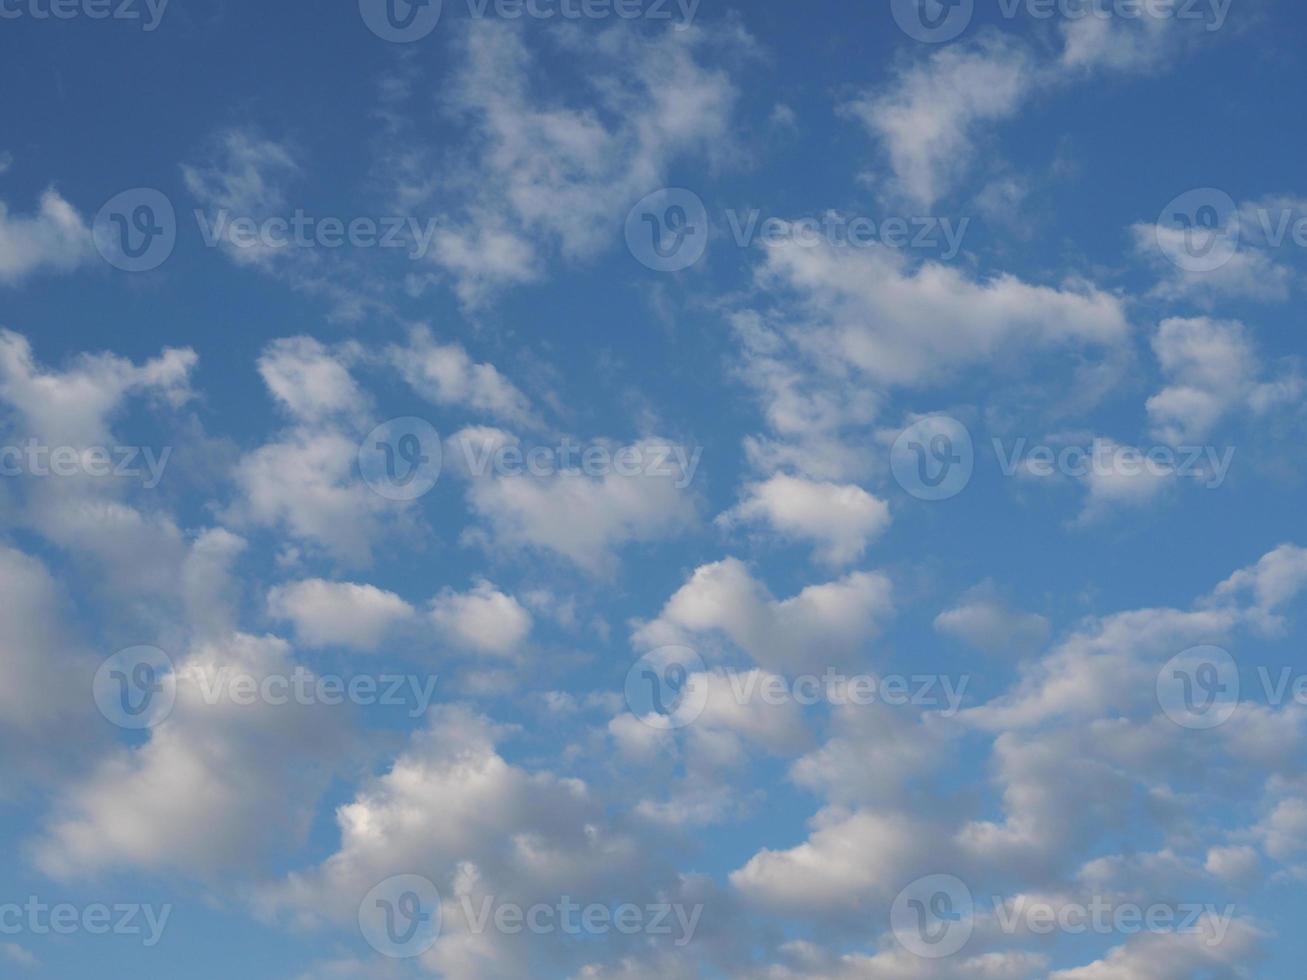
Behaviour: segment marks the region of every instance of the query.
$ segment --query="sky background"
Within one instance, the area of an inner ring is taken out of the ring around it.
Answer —
[[[1078,17],[1079,5],[961,3],[933,39],[914,1],[702,4],[687,24],[676,5],[634,4],[643,17],[506,17],[459,0],[416,10],[422,37],[381,38],[385,5],[175,1],[137,18],[46,17],[46,0],[0,0],[0,581],[7,611],[0,621],[0,977],[609,978],[1198,980],[1299,975],[1307,852],[1307,703],[1267,694],[1258,671],[1300,677],[1307,573],[1301,308],[1307,265],[1305,142],[1293,103],[1307,81],[1300,4],[1251,0]],[[470,931],[461,902],[551,906],[561,901],[701,908],[694,937]],[[994,902],[1094,902],[1234,909],[1224,934],[1004,932]],[[296,673],[404,678],[405,704],[245,704],[204,695],[220,679]],[[965,885],[976,902],[969,941],[950,956],[918,956],[891,912],[918,880],[940,874]],[[396,875],[424,877],[443,901],[440,936],[386,957],[359,908]],[[827,674],[932,678],[934,695],[905,704],[766,703],[749,683]],[[171,907],[163,936],[47,934],[2,909],[33,897],[47,904]],[[133,675],[142,645],[163,652],[167,711],[146,728],[123,728],[106,662]],[[233,220],[264,228],[299,215],[401,228],[391,244],[242,240]],[[629,446],[639,473],[468,465],[503,446],[606,457]],[[638,694],[677,657],[690,681],[669,717]],[[117,231],[148,203],[159,235],[132,272]],[[1219,724],[1181,692],[1215,677],[1241,695]],[[383,443],[404,461],[421,445],[420,496],[385,473]],[[921,239],[849,242],[847,230],[898,219]],[[63,476],[33,464],[25,447],[68,448],[78,462]],[[162,476],[95,473],[96,449],[133,467],[164,458]]]

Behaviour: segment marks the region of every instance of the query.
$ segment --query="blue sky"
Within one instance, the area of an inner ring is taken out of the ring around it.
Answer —
[[[9,612],[0,623],[0,976],[602,978],[1199,980],[1298,975],[1307,839],[1304,478],[1307,390],[1297,312],[1307,280],[1307,191],[1292,98],[1303,86],[1302,11],[1285,0],[815,3],[347,3],[306,15],[289,4],[194,2],[0,1],[0,576]],[[1097,908],[1109,924],[1077,929],[1075,912]],[[592,916],[569,929],[569,902]]]

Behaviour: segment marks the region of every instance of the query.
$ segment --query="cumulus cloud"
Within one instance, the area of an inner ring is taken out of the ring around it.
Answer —
[[[321,422],[336,416],[355,417],[362,413],[368,402],[351,374],[346,360],[312,337],[300,336],[276,340],[260,355],[257,366],[260,375],[271,394],[294,418],[308,423]]]
[[[751,42],[740,33],[719,39],[701,28],[644,35],[619,28],[592,35],[560,30],[547,36],[555,55],[585,66],[598,106],[575,106],[541,96],[533,80],[540,63],[520,29],[477,21],[459,36],[457,68],[442,97],[447,108],[471,129],[474,154],[462,167],[477,180],[456,190],[451,211],[436,237],[431,259],[454,279],[456,291],[465,304],[481,304],[502,288],[539,279],[554,259],[584,260],[615,244],[618,226],[612,220],[650,192],[667,184],[668,170],[680,159],[716,161],[730,129],[738,88],[728,71],[701,63],[707,50],[746,50]],[[401,170],[400,183],[414,197],[414,175]]]
[[[690,527],[696,520],[697,508],[694,498],[686,491],[686,471],[668,459],[668,442],[648,438],[628,448],[639,458],[651,463],[633,475],[625,475],[612,466],[596,477],[572,468],[541,477],[527,473],[488,473],[472,478],[467,491],[468,506],[484,525],[470,540],[482,539],[494,549],[511,552],[518,549],[538,550],[559,556],[594,574],[612,567],[617,549],[633,542],[652,542],[675,536]],[[657,461],[668,462],[671,468],[653,465]]]
[[[1004,604],[991,587],[981,586],[963,596],[959,604],[940,613],[933,622],[938,631],[955,637],[987,653],[1021,656],[1034,652],[1044,643],[1050,633],[1050,624],[1044,616],[1016,611]]]
[[[275,617],[293,623],[298,642],[313,647],[343,646],[367,652],[375,652],[396,627],[412,620],[416,614],[414,609],[400,597],[371,585],[310,579],[272,588],[267,597],[269,612]]]
[[[1261,383],[1262,366],[1247,330],[1242,323],[1201,318],[1185,319],[1173,318],[1162,321],[1151,344],[1168,385],[1149,399],[1146,405],[1154,435],[1172,444],[1193,443],[1206,437],[1226,415],[1242,407],[1263,413],[1284,402],[1301,400],[1302,382],[1294,376],[1277,383]]]
[[[835,581],[806,587],[795,596],[778,601],[741,561],[732,558],[697,568],[689,579],[668,601],[657,618],[640,626],[635,637],[640,646],[651,647],[681,642],[694,646],[696,637],[724,636],[762,667],[782,673],[851,662],[867,642],[874,638],[894,611],[891,582],[884,574],[857,572]]]
[[[833,566],[847,565],[861,558],[870,542],[883,533],[890,523],[889,505],[855,485],[842,485],[812,481],[777,473],[765,482],[746,486],[741,503],[720,517],[718,522],[728,526],[736,522],[763,522],[781,535],[816,542],[818,560]]]
[[[440,639],[451,641],[454,646],[496,656],[511,656],[517,653],[532,629],[532,615],[514,598],[498,590],[490,582],[481,580],[467,594],[447,590],[431,601],[430,620],[441,632]]]
[[[4,202],[0,200],[0,284],[13,286],[42,271],[69,272],[88,261],[94,255],[91,230],[78,213],[56,190],[50,189],[42,194],[38,211],[30,216],[13,215]]]
[[[63,795],[52,824],[35,847],[38,863],[45,872],[61,879],[114,870],[176,871],[217,879],[251,870],[305,838],[318,796],[327,786],[345,740],[338,709],[318,704],[271,704],[259,698],[248,704],[233,696],[227,683],[236,675],[248,675],[260,683],[270,675],[289,677],[296,666],[289,646],[279,639],[238,634],[193,649],[177,662],[177,702],[170,716],[151,729],[149,741],[137,750],[121,749]]]
[[[912,65],[898,74],[888,91],[867,94],[845,108],[885,143],[899,191],[919,207],[930,208],[970,166],[976,130],[980,125],[1011,117],[1030,96],[1037,77],[1035,64],[1023,47],[996,37],[987,37],[973,46],[949,46],[924,63]]]
[[[407,345],[390,345],[384,353],[388,362],[415,391],[433,404],[444,407],[458,407],[505,421],[531,426],[534,420],[529,400],[490,363],[475,363],[463,347],[454,343],[438,343],[429,328],[417,327],[410,332]]]

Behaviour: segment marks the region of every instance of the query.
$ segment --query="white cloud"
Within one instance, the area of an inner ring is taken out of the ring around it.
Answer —
[[[913,65],[897,74],[888,92],[868,94],[846,108],[886,144],[898,191],[920,207],[931,208],[970,166],[975,132],[979,125],[1011,117],[1032,93],[1037,77],[1034,63],[1023,47],[996,37],[988,37],[973,46],[948,46],[924,63]]]
[[[275,617],[293,622],[298,642],[311,647],[341,646],[374,653],[395,628],[414,619],[416,613],[412,606],[396,595],[370,585],[312,579],[273,588],[268,595],[269,612]]]
[[[286,197],[284,183],[300,171],[291,148],[282,143],[265,139],[245,130],[229,129],[219,134],[211,141],[207,151],[211,159],[200,165],[184,164],[181,171],[187,188],[206,210],[210,228],[218,233],[220,216],[225,212],[228,224],[221,231],[221,243],[226,254],[239,264],[266,265],[276,260],[279,250],[270,243],[261,241],[247,248],[239,243],[231,222],[243,219],[261,223],[269,218],[285,216]]]
[[[1241,407],[1265,413],[1282,401],[1301,400],[1301,382],[1293,376],[1275,384],[1258,382],[1263,368],[1247,330],[1242,323],[1201,318],[1163,320],[1151,344],[1168,385],[1146,402],[1154,435],[1172,444],[1193,444],[1205,438],[1226,415]]]
[[[656,879],[637,840],[610,826],[601,801],[585,783],[544,772],[533,773],[507,762],[496,749],[508,732],[461,706],[444,706],[431,713],[430,728],[417,734],[387,774],[371,780],[336,813],[341,835],[339,848],[319,866],[266,889],[261,903],[271,912],[287,911],[303,925],[355,923],[360,900],[377,883],[393,873],[422,874],[435,883],[445,900],[442,934],[422,964],[453,980],[507,980],[531,974],[556,957],[578,955],[527,933],[517,937],[493,930],[474,934],[462,911],[465,897],[476,910],[486,896],[528,907],[537,902],[557,904],[561,895],[585,905],[593,896],[619,893],[631,901],[658,894]],[[676,877],[664,875],[662,883],[676,889]]]
[[[722,633],[765,669],[785,673],[819,666],[847,664],[894,612],[890,579],[879,573],[856,572],[829,583],[808,586],[791,598],[779,601],[735,558],[696,568],[689,581],[670,598],[656,620],[640,626],[635,637],[640,645],[649,648]]]
[[[439,235],[431,258],[454,277],[458,295],[467,305],[483,302],[499,288],[539,279],[554,256],[582,261],[615,244],[621,223],[612,220],[648,193],[666,184],[669,167],[678,159],[718,160],[730,132],[737,88],[726,71],[701,65],[699,57],[709,47],[731,45],[736,55],[749,47],[748,37],[738,33],[719,39],[700,28],[644,35],[621,28],[594,33],[559,31],[545,36],[555,55],[584,67],[594,99],[584,107],[571,107],[556,95],[543,99],[534,80],[538,59],[515,24],[474,22],[458,41],[462,49],[454,77],[444,94],[444,103],[473,129],[475,153],[461,168],[476,178],[455,190],[462,200]],[[412,191],[413,174],[401,172],[404,189]]]
[[[1142,933],[1110,951],[1105,957],[1086,966],[1051,973],[1048,980],[1182,980],[1201,975],[1231,979],[1247,975],[1247,966],[1259,956],[1265,935],[1246,920],[1235,920],[1219,942],[1220,928],[1210,917],[1206,917],[1189,933]]]
[[[334,416],[358,417],[366,407],[367,401],[351,374],[345,359],[313,338],[301,336],[274,340],[258,358],[258,371],[269,391],[296,419],[311,423],[324,421]]]
[[[516,655],[532,629],[533,621],[529,612],[513,597],[499,591],[488,581],[480,581],[467,594],[447,590],[432,600],[430,614],[433,624],[442,632],[437,640],[451,640],[455,646],[501,657]]]
[[[543,478],[525,474],[489,475],[471,480],[467,493],[469,507],[487,526],[469,537],[481,537],[498,550],[539,549],[562,557],[595,574],[613,566],[616,549],[633,542],[650,542],[677,535],[697,519],[694,498],[680,486],[685,476],[671,467],[665,475],[644,472],[628,477],[612,469],[594,478],[573,469]],[[633,448],[642,459],[662,458],[667,441],[646,439]]]
[[[848,814],[833,809],[814,818],[814,830],[807,841],[786,851],[763,849],[730,876],[731,884],[750,900],[776,910],[812,914],[850,913],[854,904],[872,898],[890,898],[913,877],[911,869],[928,857],[944,861],[939,845],[916,817],[863,810]]]
[[[987,653],[1021,656],[1037,651],[1048,638],[1051,626],[1044,616],[1012,610],[998,598],[990,587],[981,587],[965,595],[959,604],[939,614],[933,623],[938,631],[955,637]]]
[[[88,261],[94,254],[91,230],[73,207],[54,188],[42,193],[38,212],[31,216],[13,216],[4,202],[0,200],[0,284],[15,286],[30,276],[47,270],[67,273]]]
[[[817,482],[777,473],[765,482],[746,486],[741,504],[719,517],[719,522],[728,526],[737,521],[762,521],[784,536],[814,541],[817,545],[817,557],[824,563],[835,566],[847,565],[861,558],[870,542],[882,534],[891,521],[888,505],[857,486]]]
[[[504,420],[526,425],[533,423],[530,401],[490,363],[475,363],[460,345],[454,343],[438,344],[429,329],[419,326],[411,331],[406,346],[392,345],[386,349],[385,356],[391,365],[417,393],[434,404],[444,407],[456,406]]]
[[[229,516],[277,530],[351,564],[364,565],[371,561],[374,540],[380,533],[382,515],[393,513],[395,508],[355,477],[358,441],[336,431],[298,428],[242,457],[233,475],[242,495]]]
[[[35,848],[38,865],[59,880],[120,869],[178,870],[195,876],[219,878],[253,870],[269,857],[280,856],[307,836],[313,808],[340,758],[345,731],[338,708],[289,702],[277,705],[257,699],[249,706],[223,694],[232,674],[247,674],[259,681],[270,675],[290,677],[296,666],[288,646],[279,639],[235,634],[220,642],[201,644],[177,663],[177,702],[170,716],[150,730],[150,740],[139,749],[118,751],[62,796],[53,822]]]
[[[157,357],[138,365],[110,353],[81,355],[62,371],[51,371],[37,364],[29,341],[22,334],[0,329],[0,399],[20,413],[24,426],[22,434],[39,438],[50,445],[92,446],[110,444],[109,421],[128,395],[144,396],[177,408],[191,398],[190,376],[199,358],[188,348],[167,348]]]

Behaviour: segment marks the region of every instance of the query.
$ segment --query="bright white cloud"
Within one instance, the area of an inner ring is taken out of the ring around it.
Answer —
[[[395,628],[413,619],[416,610],[398,596],[370,585],[312,579],[276,587],[268,593],[268,609],[274,617],[292,622],[299,642],[312,647],[341,646],[374,653]]]
[[[0,200],[0,284],[13,286],[42,271],[69,272],[86,262],[94,255],[91,230],[74,208],[55,189],[48,189],[41,197],[39,209],[34,215],[26,216],[12,214],[4,202]]]
[[[889,505],[855,485],[843,485],[816,482],[779,473],[765,482],[746,486],[740,504],[719,518],[719,522],[729,525],[737,521],[764,523],[781,535],[816,542],[818,560],[833,566],[847,565],[860,559],[871,541],[883,533],[890,523]]]

